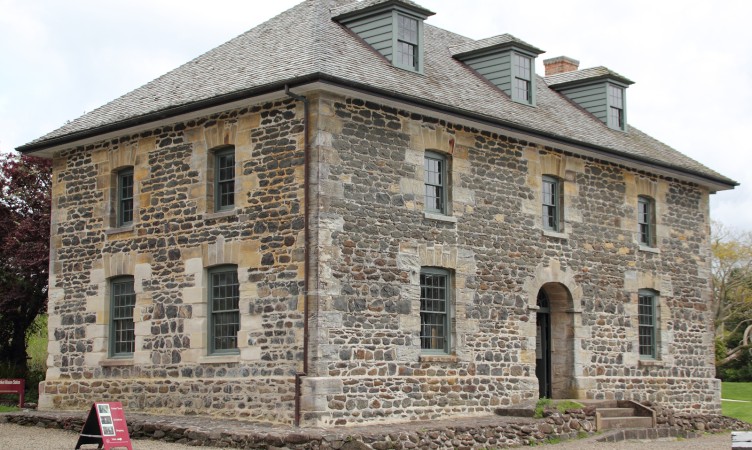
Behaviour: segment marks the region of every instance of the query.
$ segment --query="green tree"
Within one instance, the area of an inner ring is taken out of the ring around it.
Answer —
[[[725,379],[739,381],[752,380],[752,285],[752,233],[732,230],[715,221],[713,225],[711,245],[713,255],[712,270],[713,304],[716,332],[716,363],[720,377]]]

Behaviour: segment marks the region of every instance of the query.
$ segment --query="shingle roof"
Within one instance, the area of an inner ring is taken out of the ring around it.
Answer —
[[[587,80],[593,80],[610,78],[628,85],[634,84],[634,82],[623,76],[603,66],[562,73],[545,77],[546,84],[551,87],[577,83]]]
[[[435,13],[410,0],[363,0],[359,1],[352,1],[341,6],[331,8],[332,17],[344,16],[357,11],[366,11],[370,9],[375,9],[390,4],[401,4],[409,9],[419,10],[427,16],[433,15]]]
[[[423,27],[425,34],[424,75],[396,68],[332,18],[334,10],[341,14],[339,7],[350,4],[351,0],[307,0],[264,23],[152,81],[19,148],[22,152],[33,152],[63,143],[132,125],[134,121],[145,121],[170,116],[208,102],[218,102],[237,96],[250,96],[271,88],[277,89],[285,83],[321,77],[423,104],[438,107],[482,119],[607,151],[696,175],[730,186],[736,183],[628,125],[626,132],[612,130],[547,86],[546,80],[538,76],[535,108],[515,102],[453,57],[450,48],[473,46],[476,41],[427,24]]]
[[[544,53],[545,52],[510,34],[503,34],[475,41],[466,42],[466,43],[450,47],[451,53],[455,58],[481,50],[496,48],[502,47],[515,44],[523,48],[538,54]]]

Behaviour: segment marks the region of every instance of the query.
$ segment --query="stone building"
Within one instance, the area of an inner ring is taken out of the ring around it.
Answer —
[[[305,425],[336,425],[486,414],[498,407],[529,404],[540,397],[653,401],[679,412],[720,413],[719,381],[714,378],[712,318],[709,309],[709,195],[737,184],[627,124],[626,92],[632,81],[605,67],[578,70],[578,62],[566,56],[545,60],[546,75],[535,74],[535,61],[544,51],[507,34],[476,41],[424,23],[433,12],[408,0],[309,0],[159,78],[18,149],[54,159],[48,370],[40,395],[41,408],[82,409],[95,400],[122,401],[128,410],[208,414]]]

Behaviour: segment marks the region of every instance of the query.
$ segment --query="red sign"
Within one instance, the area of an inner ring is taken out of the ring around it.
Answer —
[[[94,403],[85,422],[79,437],[78,442],[75,448],[78,449],[83,445],[88,444],[97,444],[105,450],[119,448],[125,448],[129,450],[133,450],[128,431],[123,408],[120,402],[108,402],[104,403]]]
[[[24,405],[25,379],[0,379],[0,394],[19,394],[19,406],[21,409]]]

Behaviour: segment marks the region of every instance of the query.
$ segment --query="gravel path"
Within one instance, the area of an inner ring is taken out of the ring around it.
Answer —
[[[0,450],[28,450],[32,449],[47,450],[73,450],[77,442],[78,434],[70,431],[27,426],[5,423],[0,423]],[[132,442],[134,450],[181,450],[185,449],[220,450],[216,447],[192,447],[180,444],[170,443],[152,440],[138,440]],[[96,445],[89,445],[81,447],[85,449],[97,449]]]
[[[730,448],[731,440],[729,432],[724,434],[710,435],[700,438],[675,441],[664,440],[648,441],[627,441],[615,443],[597,443],[590,439],[572,441],[559,444],[542,446],[542,448],[554,450],[646,450],[646,447],[657,450],[724,450]],[[79,436],[75,433],[57,429],[49,429],[4,423],[0,423],[0,450],[24,450],[33,449],[56,450],[73,450]],[[181,450],[198,448],[184,445],[151,440],[138,440],[133,442],[133,450]],[[220,450],[216,447],[198,447],[203,450]],[[97,448],[93,444],[83,448]]]

